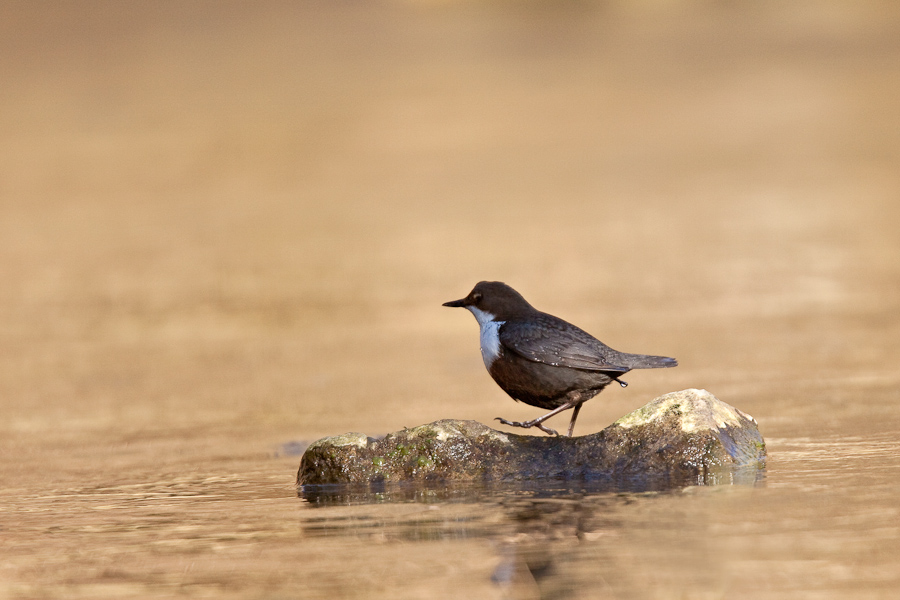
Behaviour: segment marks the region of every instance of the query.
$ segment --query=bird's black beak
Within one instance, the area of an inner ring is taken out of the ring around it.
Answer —
[[[443,303],[442,307],[443,306],[448,307],[465,307],[466,305],[465,299],[458,299],[460,300],[456,300]]]

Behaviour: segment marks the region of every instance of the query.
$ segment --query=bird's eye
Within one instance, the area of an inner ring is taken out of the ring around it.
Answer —
[[[472,296],[472,302],[476,304],[480,302],[483,296],[479,293],[474,293]]]

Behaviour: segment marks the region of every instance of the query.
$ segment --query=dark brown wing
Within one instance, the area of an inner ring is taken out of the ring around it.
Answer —
[[[500,343],[505,349],[531,361],[557,366],[593,371],[624,373],[631,369],[615,359],[622,355],[579,328],[551,315],[540,313],[521,320],[511,320],[504,323],[499,330]]]

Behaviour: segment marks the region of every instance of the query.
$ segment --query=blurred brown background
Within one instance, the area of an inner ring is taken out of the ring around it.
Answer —
[[[579,324],[618,349],[678,356],[679,370],[637,373],[629,390],[609,390],[582,415],[584,427],[595,429],[662,392],[691,386],[708,388],[765,420],[786,416],[767,403],[779,387],[838,377],[893,377],[896,383],[900,185],[900,17],[893,3],[834,3],[784,6],[780,3],[573,3],[460,4],[8,2],[2,6],[0,140],[2,389],[4,438],[116,443],[134,436],[247,438],[254,445],[356,429],[376,433],[441,418],[519,418],[535,411],[509,401],[482,370],[474,320],[439,303],[464,295],[478,279],[504,279],[540,307]]]
[[[439,304],[463,296],[481,279],[506,280],[538,307],[576,323],[619,350],[676,356],[679,369],[634,373],[627,390],[609,388],[581,413],[578,433],[593,432],[662,393],[700,386],[757,417],[767,438],[899,430],[900,284],[900,10],[895,2],[35,2],[5,1],[0,7],[0,431],[5,487],[29,493],[92,482],[114,484],[179,473],[258,472],[289,487],[298,457],[271,458],[282,444],[356,429],[373,435],[442,418],[532,418],[536,409],[510,401],[483,370],[474,319]]]

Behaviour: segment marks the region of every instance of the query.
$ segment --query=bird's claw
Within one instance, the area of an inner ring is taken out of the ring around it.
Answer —
[[[503,418],[498,417],[494,419],[501,422],[502,424],[515,427],[526,428],[536,427],[541,430],[550,435],[559,436],[558,432],[550,428],[543,425],[541,421],[537,420],[536,421],[516,422],[507,420]]]

